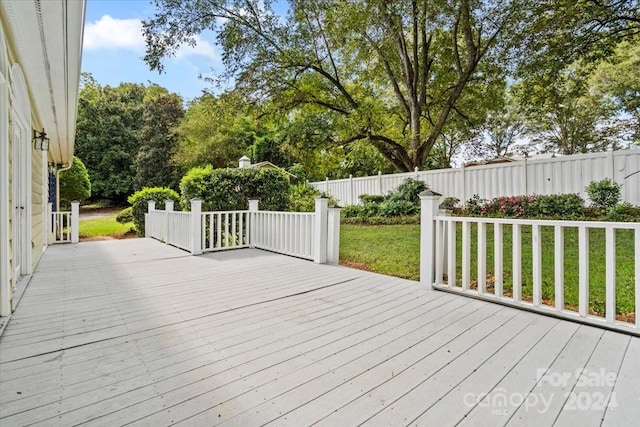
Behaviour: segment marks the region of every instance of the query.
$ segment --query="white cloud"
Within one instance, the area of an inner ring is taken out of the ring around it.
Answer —
[[[176,53],[176,57],[179,58],[195,55],[207,57],[216,61],[220,59],[220,56],[213,45],[211,43],[197,35],[195,37],[196,46],[183,45]]]
[[[140,52],[144,50],[145,42],[142,33],[142,23],[140,19],[123,19],[113,18],[108,15],[104,15],[98,21],[86,24],[84,38],[84,48],[89,50],[110,49],[122,49]]]
[[[143,52],[145,48],[145,41],[142,34],[142,24],[141,19],[124,19],[114,18],[108,15],[105,15],[98,20],[92,23],[88,23],[85,28],[84,43],[84,48],[88,50],[111,49],[117,50],[118,49],[129,50],[137,52]],[[176,53],[176,58],[185,58],[191,56],[203,56],[217,61],[221,58],[214,46],[208,41],[197,35],[195,36],[196,46],[182,45]]]

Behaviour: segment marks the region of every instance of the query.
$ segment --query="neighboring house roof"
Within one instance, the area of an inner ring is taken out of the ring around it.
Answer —
[[[48,155],[49,162],[69,165],[73,158],[79,83],[81,68],[82,45],[86,2],[61,0],[31,1],[0,0],[1,16],[6,22],[5,31],[19,58],[12,58],[12,62],[20,62],[29,90],[31,106],[35,119],[31,127],[39,129],[44,128],[50,140],[50,147]]]
[[[259,162],[254,164],[250,164],[250,160],[247,156],[243,156],[239,161],[239,167],[241,168],[245,167],[254,168],[270,168],[282,170],[285,173],[290,177],[296,178],[296,175],[291,174],[283,168],[276,165],[268,161]]]

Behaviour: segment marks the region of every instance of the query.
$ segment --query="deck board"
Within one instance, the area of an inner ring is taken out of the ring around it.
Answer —
[[[447,293],[425,290],[414,282],[341,267],[327,266],[257,250],[236,250],[195,257],[147,238],[50,247],[43,257],[20,304],[0,340],[0,425],[133,425],[236,426],[369,425],[575,425],[627,425],[640,417],[640,339]],[[581,384],[573,374],[562,385],[555,384],[540,373],[574,373],[577,369],[612,374],[616,381],[594,386]],[[566,394],[614,396],[616,406],[575,413]],[[543,412],[528,406],[523,399],[553,396]],[[499,399],[522,395],[523,400],[502,405]]]

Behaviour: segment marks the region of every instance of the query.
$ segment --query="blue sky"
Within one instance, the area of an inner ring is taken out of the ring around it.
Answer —
[[[100,84],[115,86],[122,82],[133,82],[146,84],[151,81],[181,95],[185,101],[201,95],[201,90],[211,86],[197,77],[201,75],[211,75],[211,68],[221,69],[221,61],[213,39],[207,40],[205,36],[200,36],[196,48],[184,47],[176,57],[165,60],[165,71],[162,75],[150,70],[142,59],[145,50],[144,41],[141,31],[141,20],[152,17],[154,9],[152,4],[146,0],[88,0],[87,6],[85,28],[82,70],[91,73]]]

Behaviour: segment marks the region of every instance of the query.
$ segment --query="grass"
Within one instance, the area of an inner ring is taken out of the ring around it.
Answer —
[[[341,263],[351,266],[389,275],[415,280],[419,280],[420,227],[414,225],[362,226],[364,225],[341,225]],[[632,319],[635,311],[634,240],[633,230],[616,230],[616,313],[626,320]],[[589,237],[589,276],[590,281],[589,298],[590,309],[594,314],[603,315],[605,310],[605,232],[600,229],[591,229]],[[565,255],[564,274],[565,308],[577,311],[578,301],[578,229],[565,229],[564,251]],[[542,296],[546,303],[552,304],[554,299],[554,231],[552,227],[542,227],[541,233],[542,249]],[[523,296],[532,297],[532,256],[531,227],[522,226],[522,274]],[[506,295],[511,292],[513,280],[512,272],[511,227],[504,227],[503,241],[504,289]],[[492,290],[494,261],[493,244],[493,225],[487,225],[487,286]],[[477,263],[477,228],[473,223],[471,233],[471,280],[476,279]],[[456,257],[457,274],[456,283],[461,282],[461,228],[458,223]]]
[[[121,224],[116,221],[116,214],[110,216],[83,220],[79,222],[79,235],[85,237],[90,237],[107,236],[117,238],[122,238],[133,229],[133,223],[131,222],[125,224]]]

